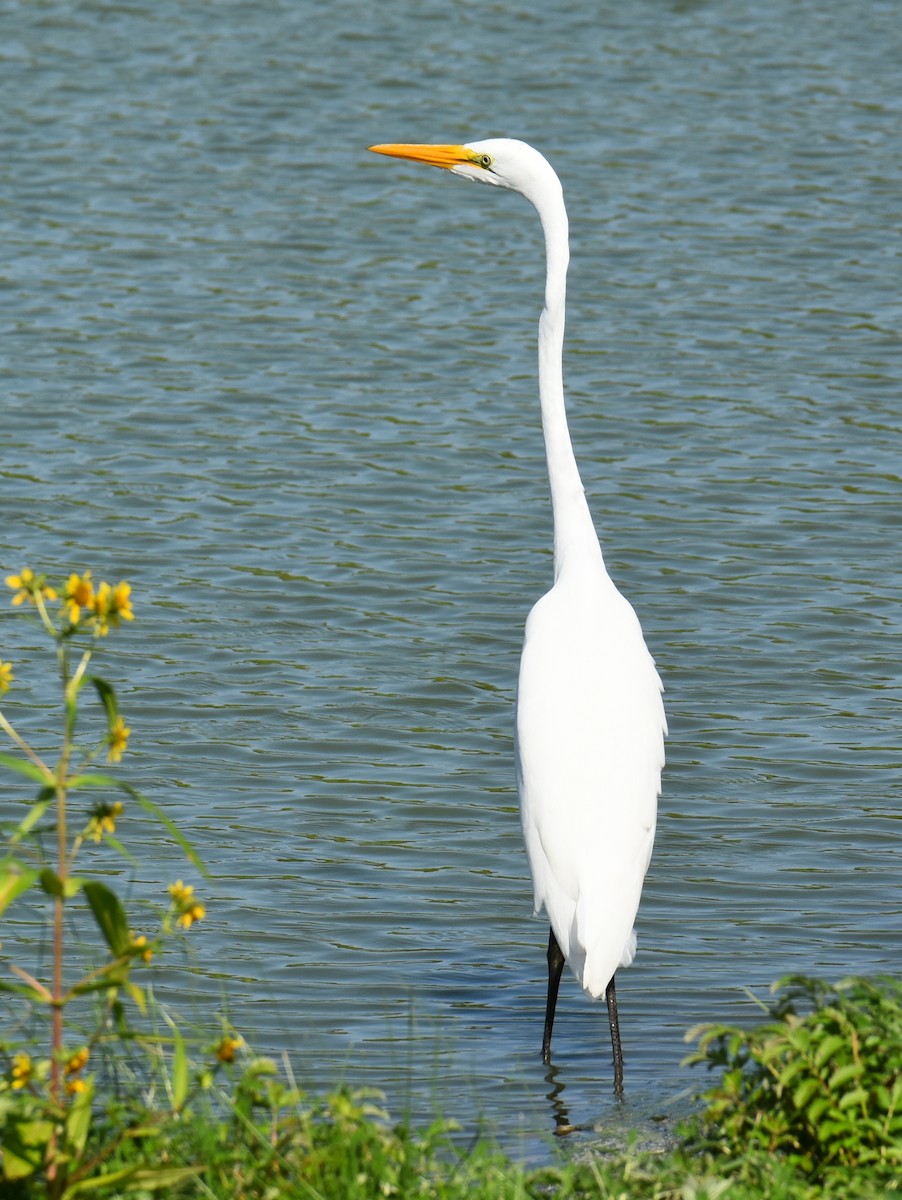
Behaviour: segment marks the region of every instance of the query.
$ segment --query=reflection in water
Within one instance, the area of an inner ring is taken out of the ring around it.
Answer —
[[[554,1135],[559,1136],[565,1136],[577,1130],[581,1127],[571,1123],[568,1109],[562,1098],[565,1086],[558,1067],[553,1064],[548,1063],[545,1078],[550,1090],[546,1094],[551,1106],[554,1123]]]
[[[550,1062],[546,1064],[545,1081],[549,1089],[546,1093],[546,1098],[551,1107],[554,1124],[554,1136],[565,1136],[571,1133],[594,1129],[593,1123],[585,1124],[572,1122],[569,1113],[569,1106],[563,1099],[565,1084],[561,1068]],[[624,1094],[622,1082],[618,1085],[615,1081],[613,1089],[614,1106],[623,1112]],[[687,1099],[690,1093],[686,1091],[679,1094],[680,1101]]]

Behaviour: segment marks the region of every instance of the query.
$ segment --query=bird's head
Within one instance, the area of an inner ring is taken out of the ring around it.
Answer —
[[[442,167],[463,178],[506,188],[520,192],[536,204],[537,197],[550,188],[559,191],[560,185],[557,176],[543,155],[526,143],[515,139],[497,138],[457,145],[408,144],[385,144],[368,147],[374,152]]]

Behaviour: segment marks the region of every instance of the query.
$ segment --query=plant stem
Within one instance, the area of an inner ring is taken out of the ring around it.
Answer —
[[[0,712],[0,726],[10,738],[31,761],[36,766],[44,773],[48,784],[54,781],[53,773],[36,753],[14,728],[2,712]]]
[[[53,1102],[62,1104],[61,1086],[63,1031],[63,896],[58,896],[54,899],[53,914],[53,958],[51,1064],[50,1091]],[[57,876],[64,885],[68,870],[67,859],[65,767],[61,761],[56,791],[57,823]]]
[[[58,630],[48,614],[42,591],[39,589],[35,591],[33,598],[41,620],[46,630],[57,641],[59,637]]]
[[[69,661],[65,644],[58,643],[58,658],[64,697],[64,734],[62,751],[56,768],[55,779],[57,822],[57,876],[64,889],[69,872],[66,801],[68,768],[73,746],[75,705],[70,700],[72,685],[69,679]],[[63,984],[63,916],[64,895],[55,897],[53,913],[53,967],[50,1095],[55,1103],[62,1105],[64,1098],[62,1092],[63,1018],[64,999]],[[80,664],[79,674],[83,672],[86,665],[87,653]]]
[[[78,667],[68,687],[68,691],[74,696],[77,692],[82,677],[90,660],[92,652],[91,650],[85,650]]]

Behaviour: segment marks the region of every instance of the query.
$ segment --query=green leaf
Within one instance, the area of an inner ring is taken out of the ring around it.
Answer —
[[[120,790],[126,790],[122,782],[115,777],[104,773],[90,772],[75,776],[67,782],[70,791],[94,787],[108,787]]]
[[[41,886],[45,893],[55,898],[62,899],[65,894],[64,883],[52,869],[48,868],[44,868],[39,873],[39,878]]]
[[[38,871],[23,866],[14,860],[8,860],[0,864],[0,914],[4,911],[15,898],[30,888],[38,877]]]
[[[51,1122],[37,1119],[23,1121],[14,1119],[4,1123],[2,1154],[2,1178],[8,1180],[22,1179],[34,1173],[42,1166],[47,1145],[53,1134],[53,1126]]]
[[[131,980],[125,980],[124,985],[125,989],[143,1016],[146,1014],[147,1006],[145,990]]]
[[[68,995],[85,995],[123,986],[128,987],[128,964],[121,964],[117,963],[95,975],[78,982],[70,988]]]
[[[200,1168],[190,1167],[146,1168],[136,1166],[101,1175],[97,1175],[70,1185],[63,1194],[65,1200],[119,1184],[124,1191],[149,1191],[170,1188],[199,1174]]]
[[[137,801],[145,811],[157,819],[170,833],[182,849],[188,858],[205,877],[209,878],[209,872],[197,853],[188,841],[168,816],[154,803],[136,789],[126,784],[122,784],[123,789]]]
[[[868,1093],[865,1088],[859,1087],[841,1097],[837,1105],[838,1109],[842,1111],[854,1105],[857,1105],[863,1108],[867,1106]]]
[[[47,785],[54,783],[54,777],[49,771],[40,767],[28,760],[0,752],[0,764],[34,781]]]
[[[121,903],[115,893],[105,885],[97,881],[84,882],[83,889],[98,926],[113,954],[117,957],[122,957],[128,953],[130,946],[127,918]]]
[[[811,1124],[816,1126],[823,1113],[830,1105],[830,1100],[825,1097],[818,1097],[812,1101],[808,1107],[806,1114]]]
[[[0,978],[0,992],[22,995],[35,1002],[40,1003],[49,1003],[49,994],[44,994],[36,989],[25,984],[13,983]]]
[[[105,832],[103,836],[103,840],[119,853],[125,859],[134,866],[138,866],[138,861],[124,845],[112,834]]]
[[[797,1059],[791,1060],[785,1068],[779,1072],[778,1081],[782,1087],[787,1087],[797,1075],[808,1069],[808,1064],[802,1057]]]
[[[103,705],[106,713],[109,730],[112,732],[118,713],[118,706],[115,691],[109,683],[99,677],[91,676],[90,680],[94,686]]]
[[[830,1077],[828,1084],[829,1090],[834,1091],[841,1087],[846,1083],[861,1076],[864,1070],[863,1064],[857,1063],[850,1063],[837,1068]]]
[[[84,882],[83,877],[69,876],[63,881],[51,868],[44,868],[38,873],[42,889],[49,895],[56,898],[71,899],[82,889]]]
[[[829,1144],[835,1139],[837,1134],[841,1132],[846,1126],[846,1122],[839,1122],[834,1118],[827,1120],[822,1120],[816,1128],[816,1135],[819,1141]],[[836,1113],[835,1108],[829,1111]]]
[[[165,1020],[172,1030],[174,1047],[172,1069],[172,1082],[173,1106],[176,1111],[180,1111],[183,1107],[187,1098],[189,1083],[188,1061],[183,1037],[177,1025],[168,1015],[164,1013]]]
[[[28,814],[18,826],[9,839],[11,845],[17,844],[28,835],[50,806],[55,798],[55,788],[42,788],[37,800],[32,806]]]
[[[75,1151],[76,1156],[80,1156],[84,1149],[90,1129],[92,1110],[92,1102],[94,1090],[93,1083],[93,1075],[86,1080],[86,1086],[85,1090],[77,1094],[69,1109],[66,1118],[66,1144]]]
[[[815,1064],[819,1068],[840,1049],[847,1045],[847,1039],[837,1034],[832,1034],[825,1037],[818,1047],[814,1057]]]
[[[802,1080],[793,1093],[793,1104],[796,1109],[800,1109],[804,1108],[820,1086],[820,1080],[809,1077]]]

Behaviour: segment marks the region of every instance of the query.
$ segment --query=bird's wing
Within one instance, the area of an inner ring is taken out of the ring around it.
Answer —
[[[518,777],[523,826],[535,890],[536,910],[544,904],[561,948],[580,982],[593,995],[601,995],[619,964],[630,959],[636,946],[630,936],[652,848],[666,728],[658,676],[633,609],[605,576],[572,584],[562,579],[536,605],[528,618],[519,682],[517,716]]]

